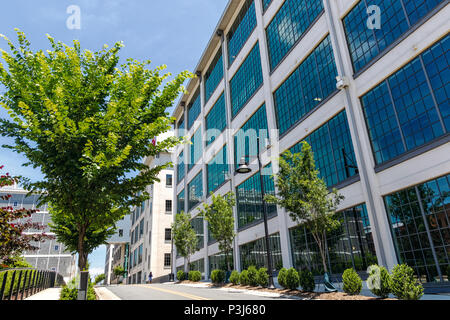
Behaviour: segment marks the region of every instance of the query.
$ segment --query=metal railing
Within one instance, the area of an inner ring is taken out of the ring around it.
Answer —
[[[24,269],[4,269],[0,270],[0,300],[22,300],[43,290],[49,288],[61,286],[65,284],[62,276],[54,271],[31,269],[28,268]]]

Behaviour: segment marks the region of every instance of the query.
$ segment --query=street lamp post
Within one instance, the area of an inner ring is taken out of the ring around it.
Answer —
[[[263,214],[264,225],[265,233],[265,239],[267,251],[267,261],[269,277],[269,288],[273,289],[275,288],[273,280],[273,276],[272,259],[271,251],[269,243],[269,238],[267,218],[267,213],[266,204],[264,199],[265,195],[265,191],[264,186],[262,174],[262,167],[259,152],[259,135],[257,138],[257,155],[256,155],[258,162],[258,167],[260,174],[260,183],[262,200]],[[243,174],[251,172],[251,168],[247,164],[244,157],[243,157],[240,162],[236,172]]]

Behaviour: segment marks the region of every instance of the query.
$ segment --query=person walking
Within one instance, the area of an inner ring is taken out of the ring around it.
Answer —
[[[149,279],[149,283],[152,283],[152,276],[153,278],[152,273],[151,271],[149,274],[148,281]]]

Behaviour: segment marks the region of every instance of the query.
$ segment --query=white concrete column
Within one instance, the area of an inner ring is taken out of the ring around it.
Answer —
[[[112,256],[114,245],[115,244],[109,244],[109,252],[108,263],[107,280],[107,285],[110,285],[111,281],[111,277],[112,261]]]

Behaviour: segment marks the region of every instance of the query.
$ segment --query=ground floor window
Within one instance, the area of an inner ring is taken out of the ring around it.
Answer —
[[[189,271],[200,271],[203,275],[204,271],[204,258],[197,260],[190,263]]]
[[[348,268],[353,268],[358,271],[366,271],[371,264],[377,263],[376,253],[373,241],[371,228],[365,204],[361,204],[352,208],[341,211],[336,214],[340,222],[340,227],[327,235],[327,258],[329,273],[341,273]],[[310,232],[304,226],[298,226],[293,228],[289,232],[290,236],[291,250],[294,266],[297,270],[308,269],[315,275],[320,275],[324,272],[318,247]]]
[[[265,237],[264,237],[252,242],[244,244],[239,247],[240,251],[240,255],[241,267],[242,270],[246,269],[250,266],[254,266],[258,269],[262,267],[268,268],[267,261],[267,250]],[[271,251],[272,261],[272,265],[275,270],[279,270],[283,267],[282,258],[280,239],[280,235],[281,234],[277,233],[269,236],[269,244]]]
[[[428,182],[405,189],[384,197],[385,202],[398,259],[400,263],[406,263],[414,269],[420,282],[438,282],[449,281],[450,263],[450,174]]]
[[[209,277],[214,269],[221,269],[225,271],[227,270],[227,262],[229,263],[231,271],[232,270],[234,269],[233,256],[234,256],[233,251],[230,251],[227,256],[228,257],[225,257],[225,253],[222,252],[208,257],[209,267]]]

